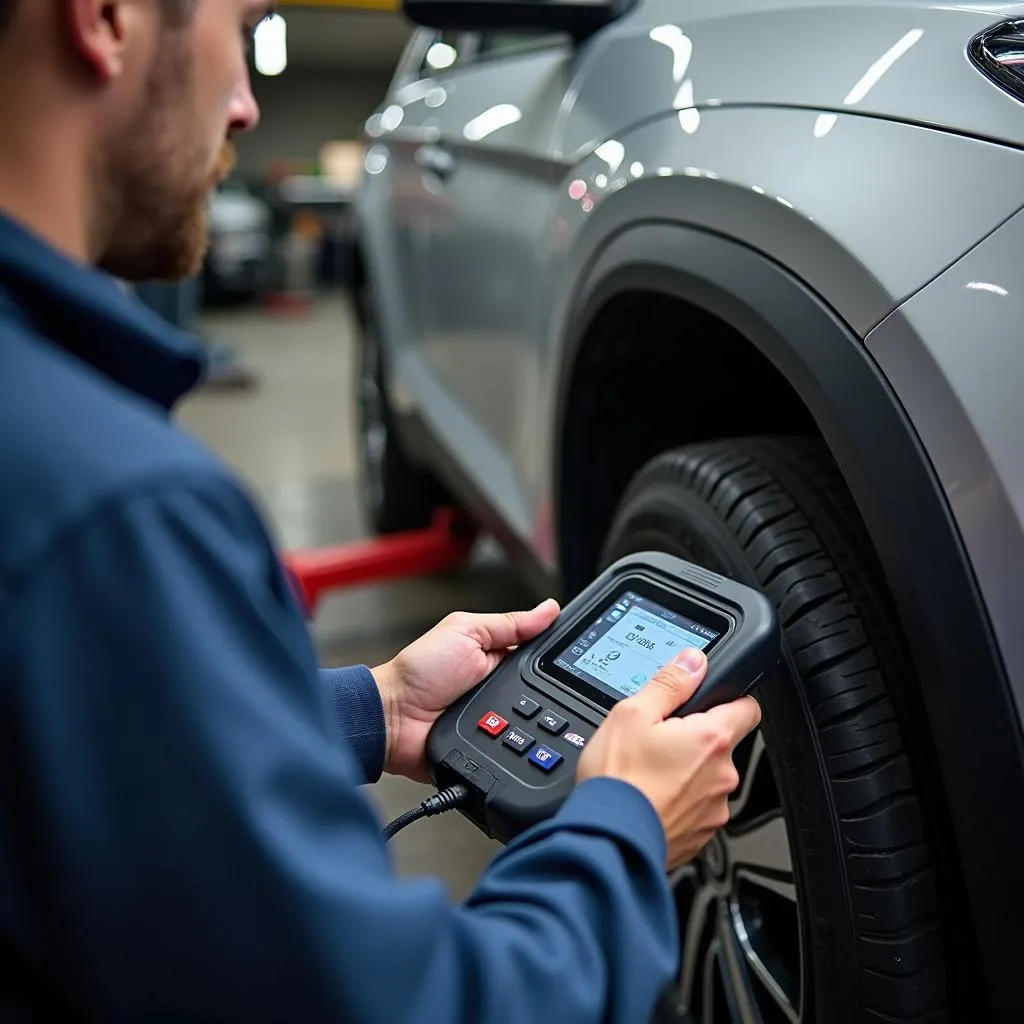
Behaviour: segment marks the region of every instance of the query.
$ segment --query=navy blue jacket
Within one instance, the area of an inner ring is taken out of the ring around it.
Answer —
[[[240,483],[215,456],[171,423],[173,404],[202,377],[201,351],[108,278],[68,260],[11,220],[0,216],[0,965],[0,1020],[53,1020],[59,1010],[100,1021],[170,1020],[371,1024],[484,1024],[542,1020],[642,1024],[677,963],[677,926],[664,874],[665,836],[649,802],[628,784],[600,778],[581,785],[557,816],[504,849],[464,905],[453,905],[437,880],[397,878],[373,808],[358,787],[382,774],[386,726],[373,677],[366,668],[319,672],[310,635],[264,523]]]

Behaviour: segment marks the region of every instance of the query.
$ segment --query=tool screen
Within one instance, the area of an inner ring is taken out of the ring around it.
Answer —
[[[617,700],[637,693],[659,669],[687,647],[707,650],[722,636],[728,625],[721,614],[685,603],[687,608],[669,607],[679,601],[659,600],[637,587],[628,587],[610,600],[580,632],[576,633],[541,665],[577,689],[580,683],[589,684],[605,696]]]

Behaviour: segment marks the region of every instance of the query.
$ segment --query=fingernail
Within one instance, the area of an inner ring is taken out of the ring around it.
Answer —
[[[701,668],[704,663],[705,657],[702,652],[694,648],[687,648],[674,658],[674,664],[678,665],[686,670],[690,672],[695,672]]]

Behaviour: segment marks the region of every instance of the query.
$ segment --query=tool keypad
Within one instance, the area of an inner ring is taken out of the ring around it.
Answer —
[[[586,745],[587,737],[581,730],[582,723],[576,725],[563,715],[548,708],[542,708],[540,703],[525,694],[519,697],[508,711],[489,710],[477,723],[478,728],[506,748],[519,755],[528,755],[526,759],[536,768],[545,774],[553,772],[566,758],[569,753],[580,750]],[[535,724],[566,746],[560,751],[553,746],[537,742],[536,738],[514,723],[516,718],[528,721],[535,720]]]

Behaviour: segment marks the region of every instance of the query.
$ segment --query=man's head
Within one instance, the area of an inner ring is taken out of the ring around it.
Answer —
[[[178,279],[198,271],[207,245],[206,210],[210,192],[234,164],[230,136],[256,126],[259,112],[250,89],[247,54],[252,32],[272,6],[269,0],[0,0],[0,60],[18,54],[27,77],[25,106],[19,110],[18,89],[14,93],[15,114],[31,124],[14,124],[19,134],[52,131],[58,116],[82,145],[67,157],[81,162],[86,257],[104,269],[127,280]]]

